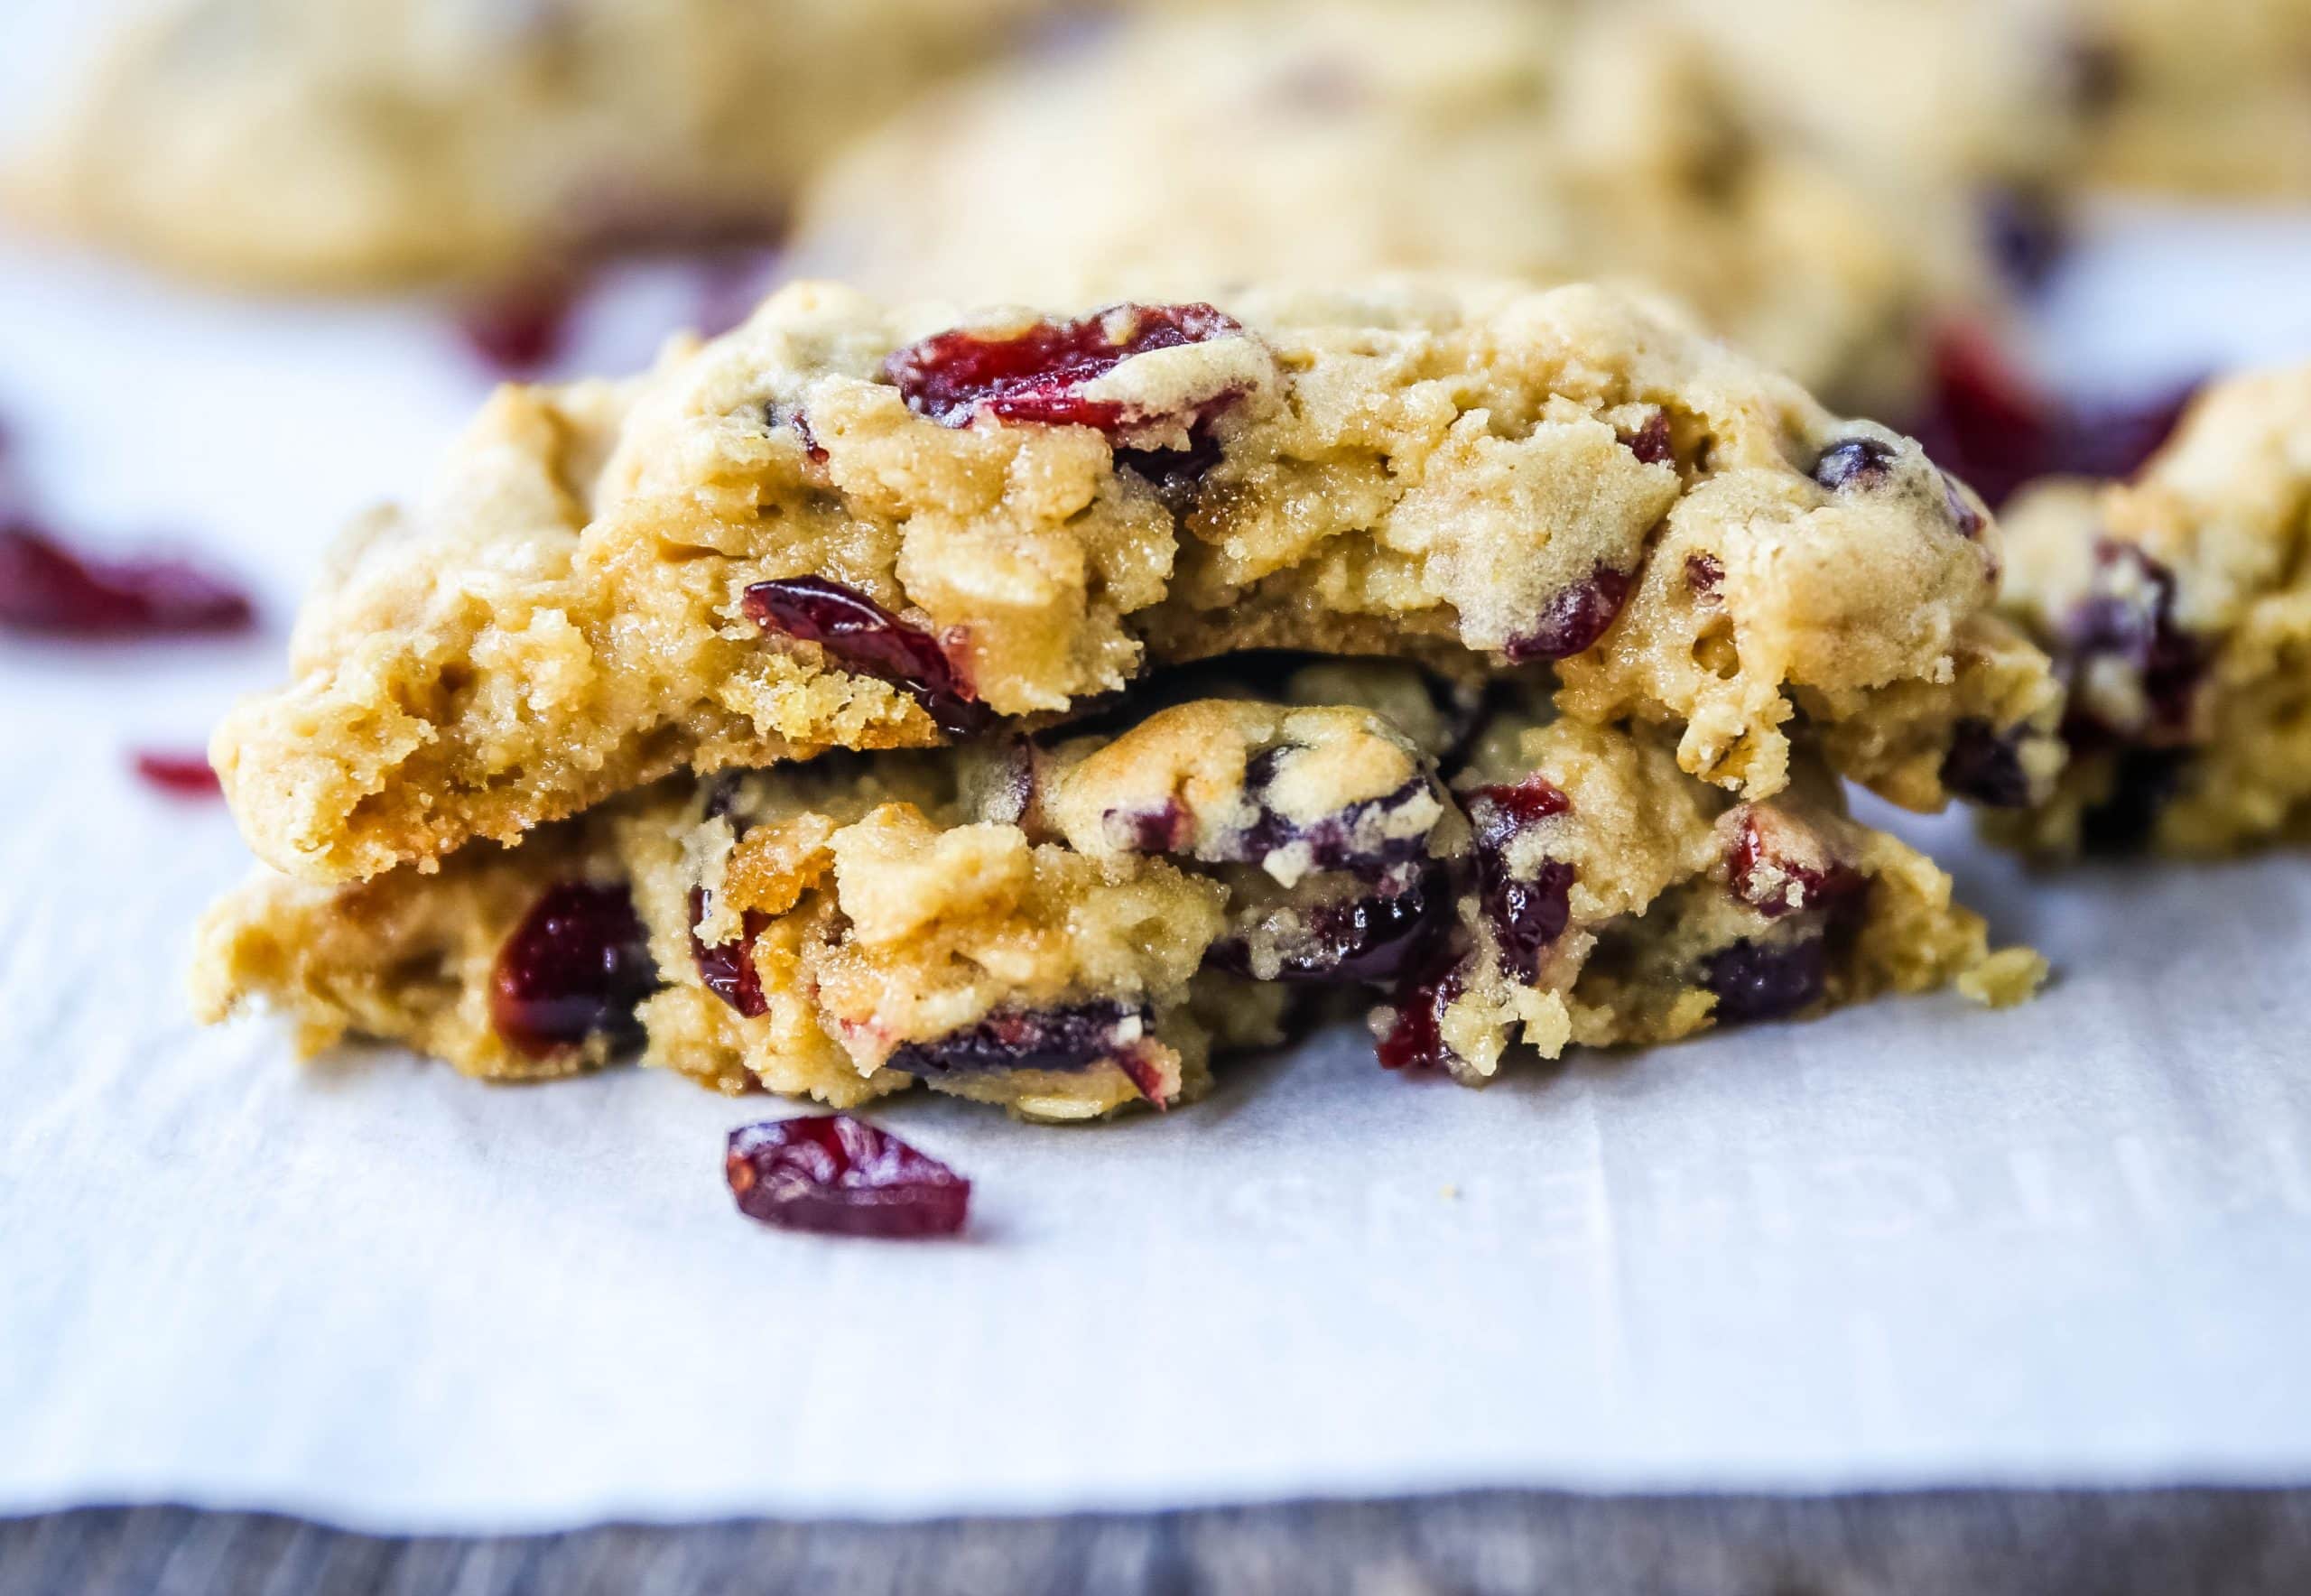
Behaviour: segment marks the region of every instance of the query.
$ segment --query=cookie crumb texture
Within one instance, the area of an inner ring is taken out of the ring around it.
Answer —
[[[1644,302],[1605,291],[1404,279],[1354,293],[1245,292],[1219,304],[1122,305],[1069,314],[885,307],[843,288],[796,285],[722,339],[675,348],[645,378],[500,391],[457,450],[430,499],[357,527],[298,622],[289,687],[236,710],[212,749],[237,816],[260,857],[290,875],[330,883],[438,860],[474,837],[506,840],[681,769],[756,768],[826,751],[933,747],[993,717],[1060,719],[1124,688],[1152,666],[1267,646],[1486,664],[1552,661],[1568,715],[1665,728],[1684,771],[1751,798],[1789,784],[1793,725],[1814,725],[1837,767],[1907,805],[1937,805],[1963,721],[2024,753],[2051,738],[2054,691],[2042,659],[1986,616],[2000,563],[1997,532],[1978,503],[1898,434],[1832,416],[1797,387]]]
[[[2007,608],[2056,658],[2066,697],[2062,726],[2070,757],[2049,800],[1992,823],[1993,834],[2035,852],[2056,855],[2141,850],[2206,856],[2311,835],[2311,366],[2235,378],[2208,390],[2191,409],[2175,437],[2130,484],[2053,483],[2029,492],[2014,506]]]
[[[1382,1062],[1486,1080],[1520,1040],[1551,1057],[1571,1044],[1642,1043],[1959,980],[2002,998],[2028,989],[2033,967],[1988,951],[1981,921],[1950,903],[1948,878],[1902,844],[1845,819],[1833,782],[1808,755],[1784,795],[1747,801],[1681,772],[1666,738],[1550,719],[1539,697],[1480,716],[1421,710],[1439,701],[1407,671],[1335,664],[1301,674],[1282,701],[1195,699],[1110,733],[830,758],[776,770],[675,778],[534,834],[515,849],[467,849],[430,875],[412,868],[339,887],[262,876],[213,911],[201,933],[196,998],[209,1019],[255,1001],[289,1012],[310,1051],[352,1033],[408,1042],[479,1077],[579,1073],[632,1053],[729,1092],[765,1089],[847,1108],[917,1083],[1048,1121],[1188,1101],[1209,1088],[1215,1055],[1278,1042],[1342,999],[1374,1004]],[[1313,707],[1290,701],[1346,689],[1355,701]],[[1409,705],[1403,727],[1373,706]]]

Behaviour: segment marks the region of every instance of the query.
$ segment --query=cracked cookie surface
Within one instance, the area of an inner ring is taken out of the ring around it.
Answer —
[[[1264,646],[1403,655],[1471,670],[1551,660],[1568,714],[1669,728],[1685,771],[1760,797],[1786,784],[1792,728],[1817,725],[1843,772],[1916,807],[1937,804],[1957,723],[1989,715],[1988,734],[2015,748],[2041,739],[2043,663],[1989,619],[1999,543],[1981,504],[1897,433],[1830,414],[1798,387],[1643,301],[1605,291],[1411,278],[1354,292],[1246,292],[1221,305],[1122,306],[1070,315],[886,305],[828,284],[791,287],[724,339],[673,348],[654,374],[625,384],[502,390],[465,440],[430,501],[360,527],[299,618],[289,686],[235,710],[211,749],[239,821],[260,857],[293,875],[339,880],[440,858],[474,836],[505,840],[681,768],[756,767],[830,749],[930,746],[1008,718],[1064,718],[1119,691],[1148,667]]]

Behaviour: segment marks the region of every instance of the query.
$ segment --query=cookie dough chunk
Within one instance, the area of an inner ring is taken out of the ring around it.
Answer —
[[[1606,1046],[1673,1041],[1716,1025],[1810,1015],[1889,992],[1916,993],[1954,984],[1978,1000],[2003,1005],[2029,996],[2045,974],[2044,960],[2024,948],[1991,952],[1982,920],[1952,902],[1949,877],[1902,841],[1848,819],[1837,783],[1816,760],[1801,758],[1791,784],[1771,798],[1743,801],[1683,775],[1663,742],[1564,719],[1539,721],[1511,713],[1486,727],[1453,786],[1471,830],[1452,932],[1372,1020],[1381,1062],[1392,1068],[1441,1068],[1472,1084],[1492,1078],[1519,1042],[1552,1059],[1571,1044]]]
[[[1368,710],[1202,700],[1159,712],[1120,734],[865,756],[667,784],[529,837],[515,849],[469,849],[432,876],[408,869],[337,889],[265,876],[214,910],[202,933],[197,1002],[214,1019],[254,999],[289,1012],[309,1050],[353,1033],[408,1042],[480,1077],[516,1078],[576,1072],[630,1051],[730,1091],[759,1086],[846,1106],[917,1082],[1044,1119],[1088,1118],[1142,1100],[1164,1107],[1202,1091],[1212,1049],[1277,1041],[1287,1002],[1299,989],[1395,979],[1450,917],[1444,862],[1464,850],[1464,830],[1423,748]]]
[[[296,876],[338,881],[441,857],[473,836],[504,840],[676,770],[761,766],[827,749],[932,746],[1008,717],[1063,717],[1123,688],[1147,667],[1261,646],[1420,656],[1471,666],[1554,660],[1568,713],[1668,726],[1688,772],[1764,797],[1786,784],[1792,718],[1871,726],[1851,774],[1915,804],[1944,796],[1935,742],[1955,701],[2005,697],[1967,688],[1986,651],[1968,641],[1995,588],[1998,536],[1979,503],[1899,435],[1831,415],[1797,386],[1642,302],[1605,291],[1403,279],[1355,293],[1245,292],[1224,304],[1126,305],[1075,314],[886,307],[846,289],[798,284],[722,339],[673,350],[656,373],[628,385],[506,389],[488,405],[430,503],[362,527],[299,621],[288,688],[237,710],[211,750],[244,830],[262,858]]]
[[[2052,800],[1993,829],[2031,850],[2057,854],[2151,848],[2177,854],[2218,855],[2276,839],[2311,836],[2311,367],[2231,379],[2203,394],[2171,441],[2130,485],[2056,483],[2033,490],[2012,510],[2008,605],[2057,657],[2068,696],[2062,727],[2073,752]]]
[[[794,183],[854,127],[897,107],[931,78],[993,50],[1009,24],[1043,8],[1027,0],[179,0],[115,41],[63,120],[11,177],[14,208],[57,229],[133,252],[165,267],[242,286],[334,289],[503,277],[608,244],[775,232]]]
[[[1044,298],[1206,297],[1244,282],[1332,280],[1343,272],[1447,267],[1564,281],[1630,279],[1680,296],[1717,329],[1838,403],[1874,415],[1910,413],[1929,320],[1982,296],[1973,225],[1957,190],[1870,181],[1741,107],[1713,51],[1657,5],[1555,6],[1522,0],[1158,8],[1074,50],[1009,63],[919,102],[831,166],[799,202],[795,249],[803,269],[894,294]]]

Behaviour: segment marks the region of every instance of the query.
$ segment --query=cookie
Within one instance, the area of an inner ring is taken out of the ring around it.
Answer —
[[[2228,853],[2271,840],[2311,835],[2311,366],[2232,378],[2198,398],[2175,436],[2130,484],[2048,483],[2028,492],[2009,512],[2011,560],[2004,603],[2057,659],[2066,694],[2062,726],[2071,756],[2052,798],[1992,829],[2031,850],[2056,854],[2139,849],[2200,855]]]
[[[1869,180],[1789,137],[1740,100],[1712,50],[1657,5],[1576,6],[1480,0],[1417,5],[1351,0],[1304,5],[1157,9],[1070,50],[1009,62],[923,98],[827,169],[800,200],[793,249],[802,269],[891,294],[1050,300],[1211,296],[1247,282],[1319,282],[1379,269],[1456,268],[1563,282],[1623,279],[1682,297],[1710,325],[1839,404],[1885,416],[1913,409],[1931,321],[1979,301],[1986,275],[1963,192]]]
[[[1044,8],[1027,0],[563,0],[530,5],[450,0],[181,0],[114,40],[61,121],[30,153],[9,183],[14,210],[53,229],[131,252],[164,267],[237,286],[327,290],[504,279],[610,245],[776,234],[794,185],[862,121],[896,107],[929,79],[1000,46],[1012,25]]]
[[[1082,714],[1156,666],[1266,646],[1431,659],[1462,670],[1552,661],[1566,713],[1666,728],[1685,772],[1759,797],[1787,784],[1793,728],[1816,726],[1845,774],[1922,807],[1940,803],[1959,720],[2019,758],[2051,732],[2044,660],[1982,635],[1999,568],[1998,536],[1979,502],[1897,433],[1832,415],[1794,384],[1644,301],[1606,291],[1413,278],[1330,293],[1248,291],[1220,304],[1127,305],[1074,312],[896,308],[827,284],[790,287],[726,338],[673,349],[655,373],[626,384],[504,390],[465,438],[429,501],[360,526],[299,617],[288,687],[237,709],[211,747],[237,816],[260,858],[292,875],[338,881],[439,858],[477,836],[504,840],[682,768],[759,767],[829,750],[932,746],[996,725]]]
[[[1398,995],[1378,1016],[1383,1062],[1441,1067],[1481,1082],[1520,1039],[1553,1057],[1569,1044],[1664,1041],[1727,1020],[1771,1018],[1958,979],[2008,998],[2035,980],[2034,955],[1989,954],[1979,919],[1950,905],[1948,879],[1901,843],[1844,819],[1832,783],[1806,760],[1805,793],[1747,803],[1679,770],[1663,738],[1554,719],[1526,682],[1454,695],[1399,669],[1357,663],[1300,672],[1270,698],[1197,698],[1106,730],[674,779],[534,833],[514,849],[468,849],[441,866],[332,888],[266,875],[214,910],[201,932],[196,1007],[211,1020],[255,1002],[287,1011],[309,1050],[354,1033],[407,1042],[478,1076],[518,1078],[578,1072],[633,1053],[729,1091],[764,1088],[846,1107],[916,1083],[1050,1120],[1183,1102],[1207,1090],[1215,1054],[1282,1040],[1322,1002]],[[1415,1048],[1419,993],[1435,992],[1436,1040]]]

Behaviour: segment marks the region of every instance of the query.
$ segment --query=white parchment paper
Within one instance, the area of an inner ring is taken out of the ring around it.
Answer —
[[[564,1525],[613,1514],[914,1514],[1128,1506],[1483,1485],[1699,1488],[2311,1479],[2311,858],[2080,873],[2035,885],[1950,821],[1901,823],[1938,849],[2006,936],[2035,941],[2063,970],[2041,1001],[2004,1015],[1932,998],[1514,1076],[1482,1094],[1385,1075],[1353,1033],[1237,1070],[1204,1105],[1109,1128],[1043,1130],[949,1101],[905,1102],[879,1117],[977,1181],[969,1239],[916,1247],[786,1237],[740,1220],[719,1181],[722,1133],[778,1105],[731,1102],[641,1071],[541,1089],[487,1089],[385,1049],[299,1070],[274,1026],[195,1031],[180,992],[190,923],[246,862],[222,808],[163,799],[127,775],[130,747],[194,747],[230,695],[272,680],[292,599],[346,513],[413,482],[482,391],[436,316],[421,308],[259,307],[178,293],[118,270],[0,246],[0,407],[24,473],[89,537],[176,530],[238,564],[265,590],[275,631],[256,643],[113,651],[0,644],[0,1511],[130,1498],[288,1508],[393,1529]],[[2045,336],[2127,376],[2311,342],[2301,237],[2246,241],[2188,288],[2133,234],[2089,260],[2049,308]]]

